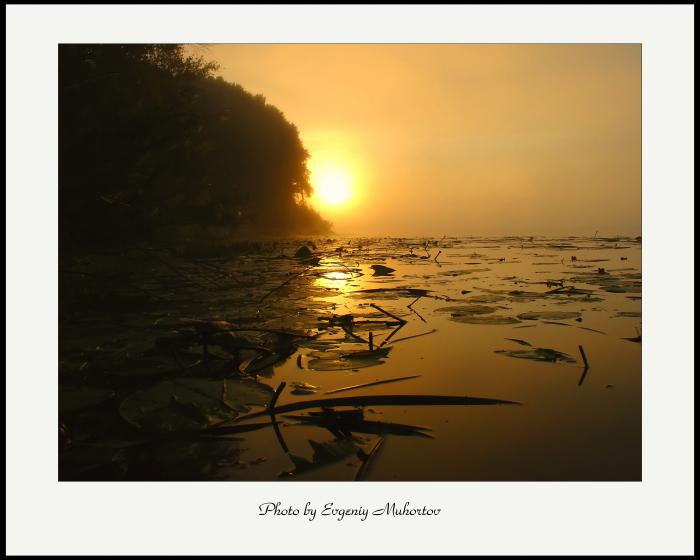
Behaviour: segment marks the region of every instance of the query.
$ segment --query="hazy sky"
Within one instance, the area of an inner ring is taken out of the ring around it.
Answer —
[[[353,195],[347,203],[335,206],[320,204],[323,215],[333,221],[337,233],[364,235],[535,235],[616,234],[637,235],[641,233],[641,47],[636,45],[215,45],[196,50],[221,64],[221,76],[267,98],[296,125],[315,166],[322,162],[344,171],[351,178]]]

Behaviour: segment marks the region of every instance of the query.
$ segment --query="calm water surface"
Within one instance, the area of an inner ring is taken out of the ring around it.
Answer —
[[[361,412],[364,420],[420,427],[410,433],[342,433],[301,420],[318,408],[280,415],[277,431],[269,427],[210,442],[161,441],[156,445],[131,442],[121,448],[114,435],[75,436],[62,475],[80,478],[81,466],[95,461],[95,447],[110,449],[98,457],[120,467],[97,470],[106,478],[151,478],[249,480],[355,480],[360,469],[362,480],[440,481],[475,480],[641,480],[641,288],[641,242],[630,238],[525,238],[314,239],[317,266],[275,257],[293,254],[300,241],[278,242],[268,253],[211,262],[211,271],[230,271],[238,287],[215,290],[203,296],[196,283],[169,293],[146,311],[124,311],[117,321],[98,314],[75,315],[61,327],[62,365],[89,360],[84,347],[116,340],[144,340],[147,327],[179,317],[226,320],[234,324],[307,331],[315,337],[296,341],[294,351],[285,359],[257,372],[257,379],[273,388],[287,382],[276,405],[329,397],[373,395],[464,395],[518,401],[520,405],[476,406],[366,406]],[[353,315],[352,335],[367,341],[371,331],[374,348],[388,349],[387,355],[348,360],[348,353],[370,349],[368,344],[348,334],[337,317]],[[126,388],[115,387],[115,399],[91,408],[93,417],[110,414],[133,390],[146,390],[151,380]],[[416,378],[328,395],[325,391],[403,376]],[[314,385],[315,393],[295,394],[294,383]],[[149,290],[161,290],[153,273],[145,275]],[[372,264],[394,268],[389,275],[375,275]],[[586,370],[578,347],[582,345],[590,367]],[[149,475],[135,466],[150,463]],[[369,461],[365,455],[382,439]],[[93,338],[85,342],[87,324]],[[80,425],[80,416],[68,418]]]

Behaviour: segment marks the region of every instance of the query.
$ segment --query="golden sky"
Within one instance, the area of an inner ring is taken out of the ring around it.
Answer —
[[[331,196],[313,202],[334,224],[337,234],[372,235],[590,235],[641,234],[641,46],[633,45],[320,45],[214,45],[196,48],[199,53],[220,63],[222,77],[264,97],[297,126],[304,144],[313,157],[310,163],[316,187],[331,188]]]

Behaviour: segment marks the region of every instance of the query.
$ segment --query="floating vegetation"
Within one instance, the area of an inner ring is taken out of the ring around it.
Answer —
[[[391,274],[396,271],[393,268],[382,265],[375,264],[370,266],[374,272],[373,275],[376,276],[386,276]]]
[[[521,339],[509,338],[507,338],[505,339],[516,343],[521,345],[531,347],[532,345],[526,341],[525,341]]]
[[[478,272],[487,272],[492,269],[486,268],[475,268],[473,269],[454,270],[448,271],[443,271],[438,273],[438,275],[443,276],[457,277],[458,276],[469,275]]]
[[[370,350],[361,350],[349,352],[312,352],[307,365],[308,369],[320,371],[330,371],[359,369],[378,365],[382,364],[392,348],[389,347]]]
[[[517,319],[512,317],[493,314],[498,308],[482,305],[472,304],[474,305],[466,305],[446,307],[436,309],[436,312],[441,312],[448,313],[452,321],[468,324],[495,325],[513,324],[521,322]]]
[[[493,313],[498,309],[484,305],[473,304],[475,305],[465,305],[448,307],[444,307],[436,309],[437,312],[449,312],[452,317],[458,317],[468,315],[477,315]]]
[[[526,238],[499,238],[282,240],[246,245],[227,256],[203,257],[157,248],[64,259],[59,269],[71,281],[62,283],[60,306],[59,390],[59,476],[61,480],[257,480],[278,476],[316,480],[357,480],[412,476],[423,452],[436,458],[430,472],[435,478],[460,476],[449,463],[453,448],[470,444],[469,434],[487,425],[492,414],[503,415],[495,425],[532,422],[537,406],[503,411],[488,405],[518,405],[517,399],[531,390],[524,384],[542,382],[525,374],[532,365],[520,362],[505,368],[501,356],[557,364],[577,364],[573,356],[552,348],[575,348],[582,342],[596,360],[582,398],[596,399],[595,388],[613,380],[625,399],[634,386],[627,370],[617,371],[595,356],[602,348],[612,356],[618,347],[634,359],[642,333],[620,340],[619,318],[641,318],[641,284],[636,249],[626,249],[625,269],[607,268],[597,272],[615,247],[599,248],[599,240]],[[460,396],[493,382],[493,398]],[[561,385],[540,393],[543,403],[562,396]],[[558,440],[549,438],[542,457],[556,457]],[[392,437],[411,437],[416,447],[393,447]],[[560,383],[583,384],[588,368],[576,374]],[[461,406],[469,406],[469,430],[462,422]],[[514,329],[533,328],[523,340]],[[380,394],[390,384],[397,394]],[[575,425],[588,434],[583,419]],[[515,348],[494,350],[507,342]]]
[[[475,304],[484,304],[500,302],[505,300],[507,298],[505,296],[498,294],[483,294],[475,296],[470,296],[463,301]]]
[[[305,245],[302,245],[294,254],[294,258],[303,260],[311,258],[313,254],[310,248]]]
[[[292,393],[294,394],[303,395],[312,394],[317,393],[320,387],[312,385],[308,383],[302,382],[292,382],[291,385],[293,388]]]
[[[192,432],[235,417],[240,413],[249,410],[249,406],[254,405],[262,406],[268,403],[273,393],[272,387],[250,380],[237,379],[213,380],[194,378],[180,378],[159,383],[146,389],[137,391],[121,403],[119,410],[122,418],[136,428],[149,432]]]
[[[461,323],[479,325],[503,325],[520,323],[520,321],[513,317],[497,315],[461,315],[450,317],[453,321]]]
[[[280,473],[280,478],[293,477],[328,466],[348,458],[357,454],[359,448],[354,441],[347,439],[340,439],[328,442],[317,442],[313,440],[309,440],[309,444],[313,450],[313,458],[310,460],[290,453],[289,457],[295,466],[293,470]]]
[[[536,312],[530,312],[518,314],[517,317],[522,320],[556,320],[577,318],[581,316],[581,312],[545,311],[540,311]]]
[[[424,289],[405,287],[387,287],[385,288],[376,288],[357,290],[347,294],[347,297],[357,299],[361,299],[363,300],[369,297],[376,299],[379,298],[389,300],[394,300],[406,297],[434,297],[430,294],[430,290]]]
[[[548,348],[534,348],[531,350],[495,350],[496,353],[515,358],[549,362],[555,363],[557,362],[572,363],[576,363],[576,360],[567,354]]]

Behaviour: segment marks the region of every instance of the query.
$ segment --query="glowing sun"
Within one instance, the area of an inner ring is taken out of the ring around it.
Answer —
[[[314,188],[314,193],[319,203],[325,206],[339,206],[349,201],[352,195],[353,179],[351,174],[346,167],[335,164],[328,164],[315,168],[311,168],[311,182]]]

